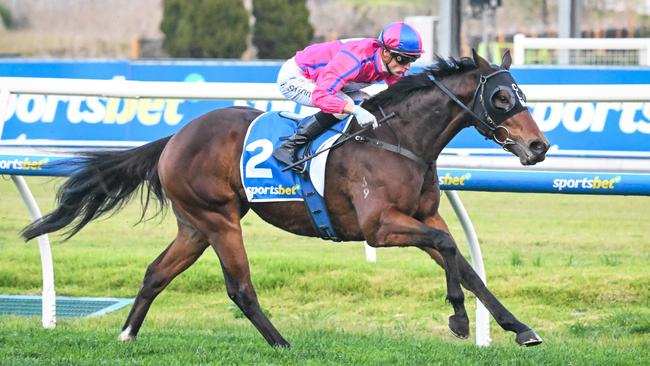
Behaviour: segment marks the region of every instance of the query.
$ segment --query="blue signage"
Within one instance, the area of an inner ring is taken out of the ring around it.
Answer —
[[[628,195],[650,195],[650,174],[644,173],[571,172],[551,171],[484,170],[480,169],[452,169],[438,168],[438,181],[442,190],[458,190],[508,192],[558,193],[569,194]],[[26,154],[0,155],[0,174],[31,176],[65,176],[73,172],[76,166],[73,162],[71,156],[58,155],[60,156]]]
[[[205,101],[170,99],[135,99],[42,95],[12,95],[0,124],[0,145],[119,146],[134,146],[172,134],[189,121],[213,109],[236,105],[246,105],[266,111],[289,111],[305,115],[314,112],[314,108],[303,108],[290,101]],[[548,155],[589,156],[650,157],[650,103],[626,102],[595,102],[591,103],[529,103],[532,115],[553,145]],[[0,75],[71,78],[123,79],[149,81],[220,82],[274,82],[281,62],[205,61],[33,61],[32,60],[0,60]],[[650,83],[650,69],[633,67],[625,68],[578,67],[566,68],[531,67],[514,69],[513,73],[520,84],[557,84],[559,89],[564,84]],[[452,153],[461,148],[465,152],[496,154],[503,153],[493,142],[484,140],[474,129],[465,129],[449,144],[447,152]]]
[[[510,192],[557,193],[572,194],[626,195],[650,195],[650,174],[640,173],[571,172],[549,171],[486,170],[478,169],[450,169],[438,168],[438,178],[441,189],[481,191]]]
[[[12,94],[7,107],[0,122],[0,144],[76,146],[134,146],[172,134],[189,121],[211,110],[235,105],[253,105],[264,110],[282,110],[301,111],[295,103],[282,101],[273,102],[231,101],[218,101],[140,98],[136,99],[71,96]],[[171,62],[83,61],[53,61],[5,60],[0,63],[0,76],[27,77],[121,79],[149,81],[204,82],[275,82],[280,62],[207,62],[197,61]]]
[[[0,154],[0,174],[28,176],[67,176],[74,170],[75,164],[69,164],[71,156],[61,156],[25,154]]]

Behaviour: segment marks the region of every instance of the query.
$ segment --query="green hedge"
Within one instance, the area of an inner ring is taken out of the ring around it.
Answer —
[[[305,0],[253,0],[253,14],[255,18],[255,23],[253,35],[253,44],[257,47],[259,59],[284,59],[292,57],[296,51],[301,49],[308,45],[313,38],[314,30],[309,21],[309,14]]]
[[[0,4],[0,19],[4,25],[5,28],[9,29],[13,27],[13,18],[11,12],[2,4]]]
[[[166,35],[162,46],[171,57],[219,58],[240,58],[247,47],[246,38],[249,32],[249,16],[241,0],[164,0],[164,14],[160,29]]]

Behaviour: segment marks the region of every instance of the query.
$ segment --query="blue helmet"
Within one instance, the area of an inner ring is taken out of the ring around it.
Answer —
[[[420,34],[411,26],[403,22],[394,22],[385,27],[379,35],[378,40],[379,44],[391,51],[407,55],[420,55],[425,52],[422,49],[422,42]]]

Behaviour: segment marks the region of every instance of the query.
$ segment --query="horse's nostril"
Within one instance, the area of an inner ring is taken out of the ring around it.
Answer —
[[[531,142],[529,146],[531,151],[535,153],[536,154],[541,154],[546,152],[548,148],[547,144],[541,140],[535,140]]]

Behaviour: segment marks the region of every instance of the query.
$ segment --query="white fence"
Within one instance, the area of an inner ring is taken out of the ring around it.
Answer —
[[[65,79],[51,78],[0,77],[0,88],[15,93],[116,97],[131,98],[167,98],[229,100],[243,99],[248,100],[285,100],[278,90],[276,84],[264,83],[168,82],[134,81],[128,80]],[[650,101],[650,86],[645,84],[567,85],[529,85],[521,85],[529,102],[614,101]],[[384,89],[385,85],[376,85],[364,89],[372,95]]]
[[[517,65],[532,64],[560,64],[564,65],[571,64],[631,65],[650,65],[650,38],[532,38],[518,33],[514,38],[514,47],[513,63]],[[527,51],[532,53],[527,57]]]

